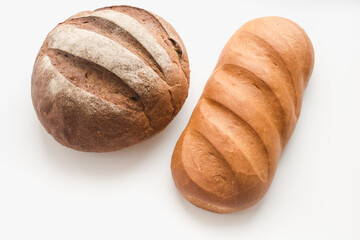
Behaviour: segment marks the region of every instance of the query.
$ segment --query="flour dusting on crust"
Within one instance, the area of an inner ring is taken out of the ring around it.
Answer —
[[[113,111],[120,112],[122,109],[111,103],[103,100],[82,89],[77,87],[70,82],[57,71],[53,66],[48,56],[44,56],[39,65],[42,70],[41,73],[45,75],[49,75],[53,76],[49,79],[49,81],[47,88],[47,93],[55,98],[60,95],[73,99],[73,101],[77,101],[80,106],[81,106],[90,114],[96,111],[101,110],[101,108],[109,108]]]

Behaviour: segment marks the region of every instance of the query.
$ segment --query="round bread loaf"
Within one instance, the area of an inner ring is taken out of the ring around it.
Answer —
[[[92,11],[80,12],[61,23],[49,33],[42,46],[36,60],[32,76],[32,87],[31,91],[34,108],[40,121],[47,131],[60,143],[68,147],[82,151],[102,152],[118,150],[147,139],[165,128],[180,110],[188,94],[189,80],[189,66],[186,50],[180,38],[174,29],[162,18],[145,10],[128,6],[112,6]]]

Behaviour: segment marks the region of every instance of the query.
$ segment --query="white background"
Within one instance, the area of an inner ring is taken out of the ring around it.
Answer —
[[[0,239],[49,239],[53,240],[62,239],[218,239],[335,239],[360,240],[360,155],[359,151],[360,121],[360,1],[212,1],[183,0],[179,1],[75,1],[35,1],[5,1],[1,3],[0,25],[1,112],[0,129]],[[191,69],[191,84],[188,98],[182,110],[172,123],[160,134],[147,141],[120,151],[101,154],[79,152],[63,147],[47,134],[37,119],[31,102],[30,87],[32,68],[36,55],[47,33],[60,22],[79,11],[90,10],[113,4],[130,4],[155,12],[163,17],[173,25],[183,39],[188,51]],[[171,155],[177,139],[183,130],[224,45],[237,28],[252,18],[274,15],[290,18],[304,28],[313,42],[316,58],[314,71],[304,97],[302,113],[296,129],[281,158],[275,178],[270,189],[262,201],[254,207],[244,211],[226,215],[219,215],[196,208],[181,197],[174,186],[170,170]]]

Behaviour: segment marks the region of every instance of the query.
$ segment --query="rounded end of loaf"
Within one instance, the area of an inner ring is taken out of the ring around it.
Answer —
[[[171,168],[173,179],[176,186],[180,193],[191,203],[200,208],[217,213],[230,213],[242,210],[254,206],[263,196],[270,185],[262,181],[256,176],[233,172],[223,158],[201,134],[195,130],[187,128],[183,133],[177,143],[172,157]]]
[[[269,16],[267,17],[262,17],[251,20],[243,25],[238,31],[246,31],[258,36],[275,48],[284,59],[285,63],[287,60],[286,54],[290,57],[295,58],[302,75],[304,88],[306,87],[312,73],[314,65],[314,49],[310,39],[304,30],[296,23],[286,18],[275,16]]]

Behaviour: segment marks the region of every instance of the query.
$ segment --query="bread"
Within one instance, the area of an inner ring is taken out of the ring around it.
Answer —
[[[175,185],[183,196],[192,203],[201,208],[218,213],[229,213],[253,206],[264,196],[272,181],[280,155],[294,129],[300,113],[303,92],[307,84],[313,68],[314,60],[313,47],[306,33],[298,25],[291,21],[280,17],[265,17],[250,21],[242,26],[232,37],[226,45],[195,109],[187,126],[177,143],[173,154],[171,168]]]
[[[36,60],[32,76],[32,99],[38,118],[47,131],[60,143],[68,147],[82,151],[103,152],[117,150],[147,139],[165,128],[180,110],[188,94],[189,82],[189,65],[185,46],[176,32],[167,22],[160,17],[142,9],[128,6],[113,6],[91,11],[81,12],[71,17],[59,25],[49,33],[41,48]]]

